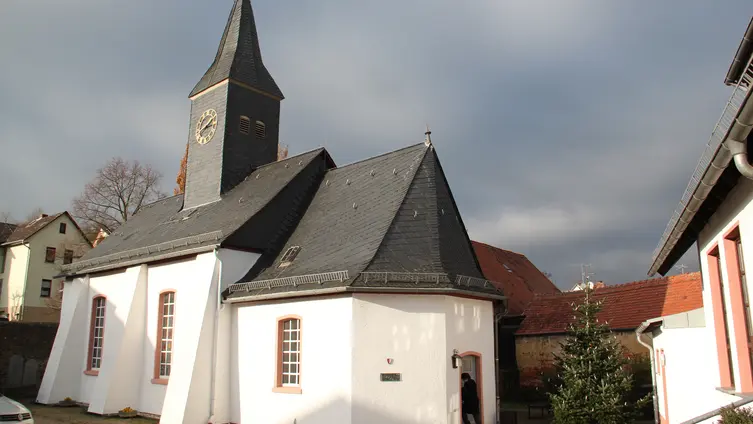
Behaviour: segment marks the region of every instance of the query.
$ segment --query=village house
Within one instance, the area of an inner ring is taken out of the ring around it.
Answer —
[[[96,414],[111,414],[128,407],[166,423],[460,423],[461,373],[468,372],[478,383],[482,423],[493,424],[496,418],[494,322],[504,313],[505,296],[498,286],[484,278],[428,131],[422,142],[339,168],[323,147],[277,162],[280,104],[283,94],[263,64],[250,0],[235,0],[213,64],[191,92],[190,130],[185,193],[150,204],[103,240],[80,261],[63,269],[66,278],[60,325],[36,400],[51,405],[70,397]]]
[[[11,321],[38,322],[57,322],[60,316],[62,279],[57,278],[63,265],[71,264],[92,248],[88,240],[74,220],[66,211],[52,215],[42,215],[26,223],[17,225],[6,223],[0,223],[0,317],[4,317]]]
[[[718,422],[719,408],[733,403],[738,406],[750,403],[753,399],[753,323],[750,307],[751,284],[745,271],[753,268],[751,241],[753,237],[753,169],[749,155],[753,122],[753,102],[750,97],[753,80],[753,18],[738,48],[724,82],[733,88],[732,94],[716,126],[678,207],[669,222],[652,259],[649,275],[667,273],[690,247],[697,245],[703,281],[703,309],[685,314],[659,314],[645,322],[636,332],[651,354],[657,389],[655,403],[656,415],[662,423],[681,423]]]
[[[516,360],[515,339],[514,335],[524,317],[524,311],[536,295],[542,295],[560,293],[559,288],[524,255],[479,242],[473,241],[473,247],[485,278],[494,282],[502,290],[506,297],[507,307],[503,314],[498,317],[497,327],[498,377],[498,396],[503,400],[511,395],[519,388],[519,374]]]
[[[601,322],[606,323],[616,338],[624,348],[627,355],[641,355],[648,356],[648,351],[636,340],[635,331],[645,320],[653,317],[690,311],[702,307],[701,284],[701,274],[697,272],[622,284],[607,286],[595,290],[591,293],[592,299],[602,302],[602,309],[596,318]],[[526,309],[524,318],[515,335],[515,351],[521,386],[540,386],[542,374],[552,370],[555,355],[561,351],[560,344],[565,341],[567,330],[574,317],[572,305],[583,301],[585,295],[584,290],[537,296]]]

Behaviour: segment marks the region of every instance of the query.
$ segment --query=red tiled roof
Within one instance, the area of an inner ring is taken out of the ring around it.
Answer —
[[[536,294],[543,294],[560,293],[559,289],[525,256],[521,254],[501,249],[482,243],[473,240],[472,244],[484,275],[486,279],[500,284],[504,294],[508,299],[508,315],[521,315]]]
[[[607,322],[612,330],[634,330],[645,320],[692,310],[703,307],[701,275],[696,272],[605,287],[592,292],[593,298],[603,301],[602,309],[597,318],[603,322]],[[525,318],[515,335],[560,334],[565,332],[574,315],[571,304],[583,300],[584,292],[579,292],[567,292],[555,295],[537,296],[530,304],[524,313]]]

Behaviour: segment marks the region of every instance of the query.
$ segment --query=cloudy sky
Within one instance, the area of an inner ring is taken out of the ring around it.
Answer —
[[[280,137],[293,154],[324,145],[340,165],[422,141],[425,124],[430,123],[435,145],[472,238],[526,254],[540,269],[550,272],[560,287],[567,287],[580,277],[579,263],[591,264],[594,278],[616,283],[645,278],[652,253],[731,91],[722,81],[753,11],[747,0],[717,2],[678,0],[657,2],[446,0],[356,2],[348,0],[287,1],[253,0],[265,63],[284,92]],[[233,0],[39,0],[1,0],[0,15],[0,210],[20,219],[37,206],[51,212],[67,209],[97,168],[115,155],[151,164],[164,173],[163,188],[170,191],[188,135],[189,92],[212,61]],[[697,269],[692,252],[682,261]]]

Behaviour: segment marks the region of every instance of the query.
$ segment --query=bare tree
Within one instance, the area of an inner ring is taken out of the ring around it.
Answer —
[[[8,212],[0,212],[0,224],[2,223],[6,223],[10,224],[14,223],[14,221],[10,213]]]
[[[149,165],[143,165],[136,161],[131,162],[118,158],[113,158],[103,167],[97,170],[95,178],[87,184],[83,193],[73,201],[73,215],[84,224],[99,227],[110,233],[127,221],[145,205],[165,197],[164,193],[159,190],[160,173]]]
[[[33,209],[26,215],[25,221],[24,219],[23,223],[28,223],[37,219],[44,213],[43,209],[41,207],[37,207]]]

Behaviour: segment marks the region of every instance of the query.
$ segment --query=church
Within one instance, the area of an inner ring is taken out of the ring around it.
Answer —
[[[75,263],[66,266],[60,325],[36,401],[47,405],[69,400],[86,406],[92,414],[111,415],[128,408],[164,423],[356,424],[461,423],[461,373],[468,372],[477,383],[482,423],[494,424],[496,417],[495,321],[505,306],[505,295],[483,275],[428,131],[425,141],[342,167],[322,148],[277,161],[280,109],[283,93],[263,63],[250,0],[235,0],[213,63],[191,92],[190,128],[185,193],[150,204]]]

